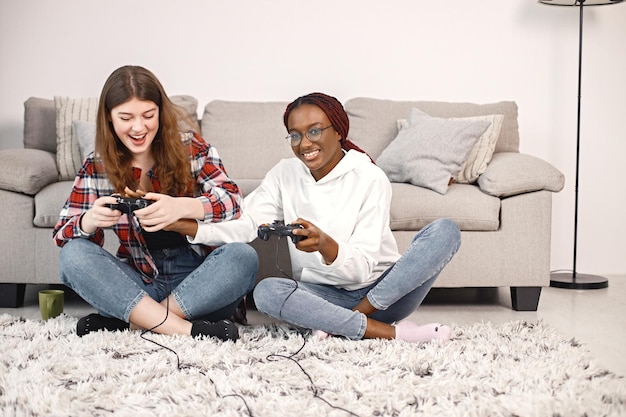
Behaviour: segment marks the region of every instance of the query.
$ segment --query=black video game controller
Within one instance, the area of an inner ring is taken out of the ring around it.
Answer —
[[[136,210],[141,209],[147,207],[155,201],[141,198],[128,198],[119,196],[115,196],[117,200],[117,202],[113,204],[104,204],[108,207],[112,209],[122,211],[120,212],[128,214]]]
[[[300,241],[306,239],[306,236],[299,235],[295,235],[291,232],[296,229],[305,229],[302,225],[297,224],[293,224],[285,225],[283,221],[277,220],[270,224],[266,223],[259,226],[258,231],[258,237],[263,240],[267,241],[272,235],[276,235],[280,237],[286,236],[290,237],[293,243],[296,244]]]

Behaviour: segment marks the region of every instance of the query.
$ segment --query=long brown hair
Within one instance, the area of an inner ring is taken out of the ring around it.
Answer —
[[[131,173],[132,155],[115,133],[110,117],[112,109],[134,98],[144,101],[153,101],[159,107],[159,128],[150,149],[155,161],[155,170],[158,174],[162,193],[173,195],[188,195],[194,191],[194,180],[191,175],[189,151],[182,142],[180,134],[182,126],[192,126],[196,124],[185,112],[168,98],[162,85],[153,73],[141,66],[124,66],[117,69],[109,76],[104,85],[100,97],[97,118],[95,149],[100,167],[104,169],[115,191],[121,193],[127,185],[132,190],[138,189],[138,183]]]
[[[288,130],[288,119],[291,112],[300,106],[306,104],[311,104],[317,106],[325,113],[334,129],[340,134],[340,144],[342,148],[347,151],[351,149],[368,154],[348,139],[349,123],[349,118],[342,105],[336,98],[323,93],[315,92],[299,97],[288,105],[284,113],[284,125]],[[374,162],[371,156],[370,161]]]

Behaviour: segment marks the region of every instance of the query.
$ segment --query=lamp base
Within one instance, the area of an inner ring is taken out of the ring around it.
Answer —
[[[570,289],[600,289],[608,287],[608,279],[604,277],[595,275],[577,273],[574,279],[573,273],[552,273],[550,276],[550,286],[552,287]]]

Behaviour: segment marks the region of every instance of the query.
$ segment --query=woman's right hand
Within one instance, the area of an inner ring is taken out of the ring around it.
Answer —
[[[95,200],[94,205],[82,215],[79,226],[82,231],[87,234],[92,234],[99,228],[104,228],[111,227],[118,223],[119,219],[122,215],[121,211],[108,207],[107,204],[115,204],[117,201],[115,197],[109,196],[105,196]]]

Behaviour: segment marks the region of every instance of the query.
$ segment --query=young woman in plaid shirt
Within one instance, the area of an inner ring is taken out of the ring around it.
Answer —
[[[96,124],[95,151],[86,157],[54,229],[54,239],[62,249],[60,255],[61,280],[99,311],[78,320],[77,332],[80,336],[96,330],[150,329],[158,333],[216,337],[223,340],[237,340],[238,328],[230,320],[243,296],[252,290],[258,266],[257,253],[247,244],[234,243],[213,247],[189,244],[185,236],[173,230],[173,226],[179,219],[195,219],[207,222],[222,222],[240,217],[242,198],[237,185],[228,177],[216,150],[193,131],[180,131],[196,124],[170,101],[158,79],[149,70],[136,66],[124,66],[114,71],[107,80],[101,93]],[[114,195],[144,198],[151,201],[150,205],[127,214],[110,207],[118,202]],[[115,257],[103,248],[104,229],[114,230],[121,243]]]

